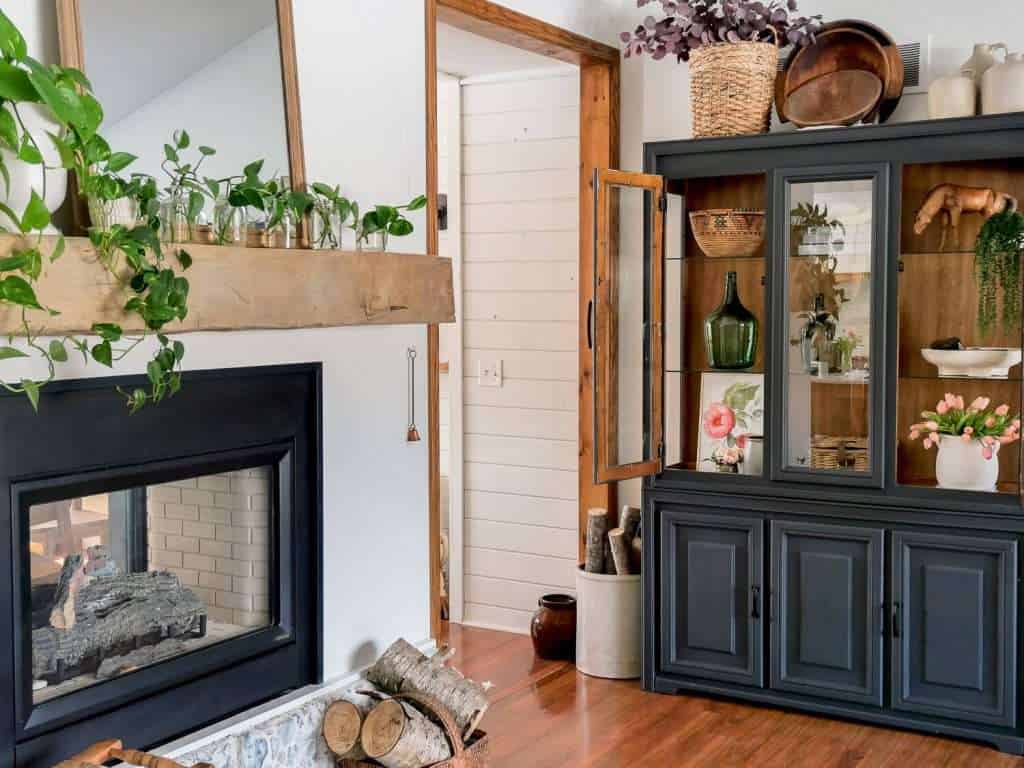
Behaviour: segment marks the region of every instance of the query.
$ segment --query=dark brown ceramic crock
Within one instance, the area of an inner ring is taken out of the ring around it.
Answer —
[[[548,660],[571,660],[575,659],[577,601],[572,595],[552,594],[541,597],[538,603],[540,607],[533,617],[531,624],[531,635],[537,657]]]

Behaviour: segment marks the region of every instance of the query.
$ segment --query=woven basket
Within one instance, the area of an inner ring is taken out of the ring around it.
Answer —
[[[697,244],[707,256],[719,258],[752,256],[759,250],[764,240],[766,215],[764,211],[748,211],[740,209],[712,209],[690,213],[690,223]]]
[[[769,130],[775,83],[778,70],[778,48],[774,43],[755,42],[705,44],[690,53],[690,85],[694,138],[746,135],[764,133]]]
[[[432,698],[421,694],[405,693],[397,695],[391,698],[408,701],[416,705],[418,709],[428,715],[444,728],[453,753],[449,759],[433,764],[428,768],[487,768],[489,756],[489,737],[482,731],[478,730],[473,733],[468,742],[464,742],[452,716],[441,704]],[[371,760],[353,760],[343,759],[338,762],[339,768],[380,768],[380,764]]]
[[[869,464],[868,443],[867,439],[863,437],[839,437],[816,435],[812,438],[811,449],[811,460],[810,465],[812,469],[835,470],[852,470],[858,472],[866,472],[870,470]]]

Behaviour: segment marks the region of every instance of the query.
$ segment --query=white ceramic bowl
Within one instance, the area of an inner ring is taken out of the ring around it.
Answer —
[[[1007,379],[1011,368],[1022,362],[1022,350],[1006,348],[979,348],[959,350],[938,350],[925,348],[920,351],[924,359],[938,368],[938,376],[944,378],[970,378]]]

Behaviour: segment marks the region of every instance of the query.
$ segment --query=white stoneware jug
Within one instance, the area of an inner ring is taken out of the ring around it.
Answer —
[[[988,115],[1024,111],[1024,53],[1007,54],[1005,61],[995,65],[986,71],[982,81],[982,113]]]
[[[998,62],[994,52],[999,48],[1006,54],[1008,50],[1006,44],[1002,43],[983,44],[975,44],[972,56],[961,67],[961,72],[969,71],[980,88],[985,72]]]
[[[928,95],[928,102],[929,118],[934,119],[940,119],[975,116],[977,109],[977,88],[972,74],[968,69],[958,74],[936,79],[929,88]]]

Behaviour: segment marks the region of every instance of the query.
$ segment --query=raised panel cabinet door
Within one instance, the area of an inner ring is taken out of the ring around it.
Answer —
[[[757,518],[663,510],[661,514],[661,570],[663,581],[661,591],[661,666],[666,672],[762,687],[762,623],[763,521]]]
[[[875,706],[882,705],[884,533],[879,529],[796,522],[772,521],[772,592],[777,608],[772,617],[772,688]]]
[[[982,723],[1011,726],[1016,724],[1017,542],[1015,538],[989,538],[895,531],[893,535],[893,600],[892,633],[893,653],[892,696],[895,709]]]

